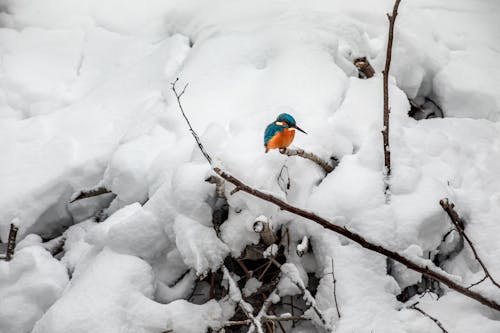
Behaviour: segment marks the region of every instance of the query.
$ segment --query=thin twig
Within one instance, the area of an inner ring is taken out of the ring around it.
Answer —
[[[483,278],[478,281],[474,283],[473,283],[467,287],[465,288],[469,289],[483,282],[488,277],[486,274]]]
[[[383,255],[396,261],[404,265],[410,269],[426,276],[431,279],[436,280],[444,284],[450,288],[495,310],[500,311],[500,304],[493,300],[489,299],[477,292],[470,290],[454,281],[444,274],[428,267],[426,264],[415,262],[396,252],[367,240],[362,236],[356,233],[349,231],[346,227],[335,224],[316,214],[294,206],[281,200],[273,195],[255,189],[245,184],[238,179],[217,167],[213,167],[213,171],[240,190],[277,206],[293,214],[312,221],[326,228],[351,240],[365,248]],[[191,128],[199,146],[200,150],[204,151],[204,147],[196,134]],[[181,106],[179,98],[177,103]]]
[[[194,138],[197,143],[200,150],[211,166],[212,160],[209,154],[208,154],[203,146],[199,137],[192,127],[190,122],[185,113],[181,103],[181,98],[183,94],[184,94],[188,85],[188,83],[187,82],[183,89],[179,94],[176,88],[176,84],[179,80],[179,78],[177,78],[172,84],[171,82],[172,90],[176,97],[179,108],[181,112],[189,127],[189,129]]]
[[[453,202],[451,205],[446,197],[445,199],[440,200],[440,204],[446,212],[457,230],[468,243],[473,253],[475,258],[482,268],[485,274],[492,283],[498,288],[500,288],[500,284],[496,282],[496,281],[492,276],[484,263],[480,257],[473,243],[467,235],[464,230],[464,225],[457,212],[455,211]]]
[[[383,124],[383,128],[382,132],[383,138],[385,177],[386,175],[385,183],[385,192],[388,199],[389,193],[389,181],[391,173],[391,158],[390,154],[389,131],[389,121],[390,111],[389,100],[388,85],[390,66],[392,55],[392,49],[394,34],[394,27],[400,1],[401,0],[396,0],[393,8],[392,15],[387,14],[389,21],[389,26],[388,41],[386,53],[386,60],[383,75],[383,101],[384,105]]]
[[[336,166],[337,165],[333,166],[329,164],[325,161],[313,153],[307,152],[302,149],[281,148],[280,150],[279,150],[281,154],[283,154],[287,156],[299,156],[305,159],[311,160],[312,161],[319,165],[326,173],[327,174],[333,171]]]
[[[331,259],[332,272],[333,284],[333,292],[335,304],[336,310],[339,318],[341,318],[341,314],[340,313],[337,299],[336,288],[336,280],[334,266],[334,261],[332,257]]]
[[[413,309],[419,312],[430,319],[440,328],[443,333],[448,333],[448,331],[446,330],[438,319],[430,315],[417,306],[420,303],[418,302],[417,302],[412,305],[408,307],[411,309]]]

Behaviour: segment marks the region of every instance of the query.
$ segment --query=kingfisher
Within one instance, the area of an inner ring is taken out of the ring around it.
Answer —
[[[296,121],[291,115],[286,113],[281,113],[274,122],[270,123],[266,128],[264,135],[264,144],[266,153],[271,149],[280,149],[288,147],[292,143],[295,134],[295,130],[298,130],[306,134],[308,134],[296,125]]]

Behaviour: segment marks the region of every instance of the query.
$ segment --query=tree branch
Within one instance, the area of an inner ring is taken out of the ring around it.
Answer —
[[[350,231],[346,228],[335,224],[313,213],[291,205],[268,193],[264,193],[249,186],[218,168],[212,169],[224,179],[238,187],[242,191],[274,204],[282,209],[315,222],[325,228],[341,235],[357,243],[363,247],[372,251],[379,253],[396,261],[404,265],[410,269],[425,275],[430,278],[438,281],[444,284],[450,288],[487,306],[500,311],[500,304],[462,286],[440,272],[430,269],[427,265],[423,265],[410,260],[396,252],[366,240],[363,236]]]
[[[448,332],[443,326],[439,320],[432,316],[427,313],[421,309],[416,306],[420,303],[418,302],[415,303],[408,308],[413,309],[419,312],[430,319],[440,328],[443,333],[448,333]]]
[[[480,257],[473,243],[467,235],[464,230],[464,225],[457,212],[455,211],[453,202],[451,205],[446,197],[445,199],[440,200],[440,205],[446,212],[450,218],[455,227],[459,233],[466,241],[469,245],[472,251],[475,258],[482,268],[487,278],[498,288],[500,288],[500,284],[496,282],[496,281],[492,276],[484,263]],[[475,285],[474,284],[467,288],[469,288]]]
[[[305,159],[307,159],[312,161],[319,165],[326,173],[327,174],[334,170],[338,163],[335,159],[334,161],[336,162],[334,166],[331,165],[316,155],[312,153],[307,152],[302,149],[301,149],[280,148],[280,153],[289,156],[299,156]]]
[[[383,100],[384,104],[383,125],[382,136],[383,134],[384,161],[386,180],[386,186],[385,191],[387,195],[389,192],[389,180],[391,173],[391,162],[389,138],[389,121],[390,111],[389,100],[388,85],[390,66],[392,54],[392,49],[394,34],[394,27],[400,1],[401,0],[396,0],[393,8],[392,15],[388,14],[389,24],[388,44],[387,45],[385,68],[383,74]]]

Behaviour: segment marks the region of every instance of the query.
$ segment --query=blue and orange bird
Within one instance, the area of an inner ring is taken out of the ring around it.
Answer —
[[[288,147],[292,142],[294,138],[296,129],[306,134],[308,134],[298,127],[295,120],[291,115],[286,113],[283,113],[278,116],[276,120],[267,126],[264,135],[264,144],[266,153],[271,149],[279,149]]]

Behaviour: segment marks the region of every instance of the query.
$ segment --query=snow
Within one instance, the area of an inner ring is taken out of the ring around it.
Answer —
[[[104,249],[100,254],[95,257],[84,272],[75,273],[69,286],[63,295],[50,309],[34,327],[33,332],[41,333],[48,332],[67,332],[69,326],[73,332],[87,332],[92,329],[101,332],[148,332],[172,329],[187,332],[204,332],[207,326],[217,322],[217,318],[220,314],[220,309],[214,301],[201,306],[190,304],[183,300],[177,301],[164,305],[151,300],[154,289],[151,267],[144,261],[134,256],[119,254],[108,249]]]
[[[466,230],[494,277],[500,276],[499,224],[500,206],[500,68],[498,64],[500,32],[496,27],[500,9],[497,0],[473,1],[458,0],[402,2],[396,24],[390,83],[392,175],[390,204],[384,196],[382,138],[382,76],[387,36],[387,13],[394,1],[364,2],[326,1],[186,1],[48,0],[3,0],[0,7],[0,131],[0,240],[5,243],[12,221],[20,227],[17,251],[11,262],[0,262],[0,331],[13,332],[105,332],[204,332],[207,327],[217,327],[235,311],[227,299],[199,305],[187,300],[196,287],[197,279],[219,269],[228,255],[239,256],[247,245],[260,242],[253,222],[264,217],[275,231],[288,227],[291,245],[284,270],[306,286],[312,273],[319,279],[318,292],[307,300],[321,308],[327,324],[338,332],[440,332],[434,323],[395,299],[402,289],[421,277],[396,264],[392,276],[388,275],[386,259],[320,227],[240,191],[230,196],[233,186],[225,184],[229,215],[217,234],[212,225],[216,197],[214,185],[204,181],[212,172],[192,139],[169,86],[179,76],[178,88],[189,84],[181,100],[187,115],[216,164],[251,186],[316,213],[371,240],[424,263],[439,250],[451,251],[455,241],[443,245],[442,236],[453,227],[438,201],[448,196],[466,223]],[[425,295],[419,306],[438,318],[450,332],[498,332],[498,314],[448,289],[439,300]],[[262,136],[264,127],[285,109],[309,135],[298,133],[293,144],[327,160],[333,156],[341,162],[328,176],[313,162],[263,151]],[[463,250],[443,264],[443,270],[467,286],[483,277],[467,245]],[[408,117],[409,100],[430,98],[442,107],[445,118],[416,121]],[[377,72],[372,79],[359,80],[352,59],[366,55]],[[68,204],[75,191],[103,186],[115,193]],[[60,262],[43,249],[46,240],[62,235],[66,241]],[[487,280],[473,289],[498,300],[498,290]],[[280,296],[300,294],[288,278],[279,283]],[[339,320],[333,300],[332,257],[335,264],[336,290],[342,316]],[[254,278],[243,290],[245,298],[259,287]],[[321,330],[321,325],[305,328],[299,325],[294,331]],[[299,258],[294,250],[308,247],[309,251]],[[290,177],[288,190],[277,179]],[[92,216],[110,217],[99,223]]]
[[[40,246],[34,245],[21,248],[10,262],[0,261],[0,332],[31,332],[32,327],[62,294],[68,282],[68,276],[65,267]]]

